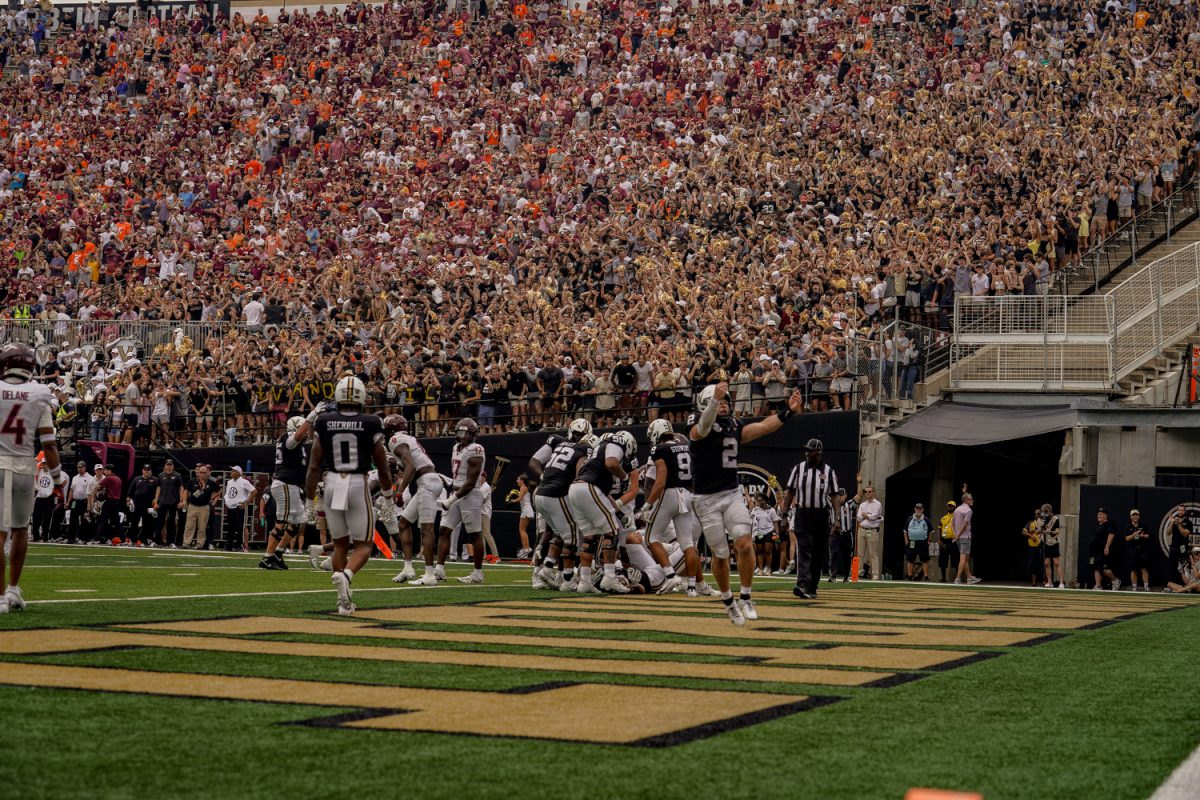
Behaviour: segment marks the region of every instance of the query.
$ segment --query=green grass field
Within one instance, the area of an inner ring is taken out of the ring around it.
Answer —
[[[769,798],[899,798],[915,786],[979,792],[986,798],[1146,798],[1200,742],[1200,701],[1193,687],[1200,605],[1177,596],[902,584],[839,584],[807,607],[794,602],[783,578],[756,581],[761,619],[741,630],[729,625],[718,602],[700,597],[578,597],[530,590],[526,568],[490,567],[482,588],[450,582],[432,590],[392,585],[395,564],[375,561],[355,581],[356,617],[336,618],[329,577],[294,558],[290,572],[260,572],[254,556],[40,545],[31,550],[23,585],[30,609],[0,617],[1,796],[17,798],[354,797],[419,793],[420,797]]]

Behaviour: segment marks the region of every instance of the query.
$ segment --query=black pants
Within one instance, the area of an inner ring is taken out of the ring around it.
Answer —
[[[174,504],[166,504],[160,503],[158,507],[160,530],[160,539],[164,545],[174,544],[178,546],[182,546],[182,530],[179,524],[178,506]]]
[[[227,508],[225,512],[225,549],[232,551],[240,551],[242,546],[243,531],[245,518],[245,508]]]
[[[67,539],[71,542],[90,539],[89,532],[94,530],[94,525],[85,518],[88,506],[87,500],[72,500],[70,507],[70,518],[67,531]]]
[[[960,556],[957,542],[942,538],[940,545],[938,560],[939,568],[944,574],[948,566],[955,572],[957,572]]]
[[[797,544],[796,560],[797,570],[797,586],[805,588],[811,593],[815,593],[821,576],[822,565],[826,562],[828,556],[830,532],[830,511],[823,508],[809,509],[799,508],[795,514],[795,524]]]
[[[36,497],[33,509],[30,534],[33,541],[49,541],[56,501],[52,495],[46,497]]]
[[[153,541],[157,531],[158,521],[150,514],[151,506],[135,506],[134,510],[129,514],[130,526],[130,538],[138,542]]]
[[[853,535],[848,532],[840,532],[830,537],[830,577],[836,576],[849,577],[853,551]]]
[[[102,541],[107,541],[116,538],[122,538],[119,516],[122,502],[118,499],[107,499],[103,501],[97,526],[97,536]]]

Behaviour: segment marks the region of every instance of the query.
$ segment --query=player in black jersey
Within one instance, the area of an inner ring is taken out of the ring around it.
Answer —
[[[545,523],[545,529],[535,549],[533,582],[533,588],[557,588],[562,583],[569,583],[573,577],[577,550],[580,544],[577,527],[567,495],[581,464],[597,438],[588,433],[578,442],[560,440],[547,457],[541,472],[541,479],[534,501],[535,511]],[[563,570],[560,576],[554,573],[561,553]],[[537,556],[546,553],[539,566]]]
[[[338,592],[338,614],[351,615],[354,610],[350,585],[354,574],[361,570],[371,555],[375,518],[367,477],[374,463],[377,468],[382,497],[390,499],[393,494],[392,476],[388,467],[382,422],[378,416],[362,413],[367,397],[365,386],[358,378],[347,376],[339,380],[334,393],[335,411],[319,414],[314,426],[316,440],[311,453],[306,485],[309,496],[315,496],[318,482],[324,480],[323,503],[327,527],[334,544],[332,581]],[[349,544],[355,545],[353,555],[348,557]]]
[[[275,468],[269,494],[275,505],[276,513],[276,523],[274,529],[269,533],[266,554],[259,564],[259,568],[271,570],[286,570],[287,566],[280,551],[289,547],[305,522],[306,512],[303,491],[307,470],[308,453],[307,434],[304,417],[294,416],[288,420],[286,433],[277,440],[275,448]]]
[[[738,482],[738,453],[740,445],[778,431],[790,416],[802,410],[802,398],[798,390],[792,392],[785,409],[758,422],[747,424],[730,415],[727,383],[722,382],[704,388],[697,399],[698,412],[688,418],[689,436],[692,442],[693,481],[693,505],[703,534],[713,556],[712,571],[731,621],[736,625],[744,625],[746,619],[757,620],[758,613],[750,596],[756,562],[751,533],[751,517]],[[740,578],[740,606],[730,591],[729,540],[734,542]]]
[[[695,539],[699,527],[692,508],[691,488],[693,481],[691,443],[685,435],[674,433],[671,422],[661,418],[653,421],[647,429],[652,451],[647,471],[654,475],[646,494],[646,503],[648,510],[646,528],[649,551],[666,575],[666,579],[659,588],[662,593],[678,590],[683,582],[676,577],[665,545],[674,539],[684,554],[689,595],[694,596],[701,593],[696,584],[701,576],[702,566]],[[707,595],[713,591],[705,587]]]
[[[619,509],[613,498],[614,490],[619,490],[626,481],[636,481],[636,475],[630,476],[633,471],[632,461],[636,456],[636,441],[626,430],[603,435],[589,452],[568,492],[568,500],[582,544],[580,558],[580,573],[577,586],[580,592],[596,592],[591,579],[591,565],[599,547],[614,551],[624,527],[618,518]],[[628,587],[623,587],[616,578],[615,564],[605,564],[605,575],[600,588],[606,591],[628,593]]]

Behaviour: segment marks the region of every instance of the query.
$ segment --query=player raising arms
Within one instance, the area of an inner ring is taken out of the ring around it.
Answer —
[[[0,349],[0,581],[5,577],[4,547],[11,536],[10,575],[4,594],[0,596],[0,613],[23,611],[27,606],[18,586],[28,546],[28,529],[33,510],[38,449],[44,453],[45,465],[54,484],[59,487],[67,481],[62,473],[53,422],[52,395],[49,388],[32,380],[36,363],[33,348],[21,343],[10,343]]]
[[[443,510],[438,547],[438,564],[443,565],[449,552],[452,534],[460,524],[471,540],[474,569],[470,575],[459,578],[460,583],[483,584],[482,566],[485,553],[482,532],[482,512],[483,508],[482,477],[486,456],[483,446],[475,441],[480,427],[472,418],[462,418],[455,427],[456,443],[452,450],[451,466],[452,492],[439,502]],[[419,583],[427,586],[428,570]],[[426,562],[428,566],[430,554],[426,552]]]
[[[281,547],[286,551],[305,523],[306,511],[302,490],[307,471],[308,449],[306,442],[310,428],[303,417],[293,416],[287,422],[286,432],[277,440],[275,448],[275,470],[269,492],[276,506],[276,526],[269,534],[266,554],[259,564],[262,569],[286,570],[287,566],[281,554]]]
[[[746,619],[757,620],[758,613],[750,596],[756,563],[751,533],[751,517],[737,479],[739,446],[780,430],[789,416],[802,410],[802,396],[798,390],[792,392],[785,409],[758,422],[747,424],[730,415],[727,382],[704,387],[697,399],[698,412],[688,416],[689,436],[692,442],[694,475],[693,506],[703,534],[713,556],[712,572],[731,621],[736,625],[744,625]],[[737,557],[740,582],[740,598],[733,598],[730,587],[729,544],[732,539]]]
[[[411,494],[399,516],[399,534],[405,562],[402,571],[392,578],[394,582],[401,583],[411,581],[430,586],[437,585],[434,569],[435,525],[438,509],[438,500],[445,490],[442,480],[438,475],[431,459],[417,440],[409,433],[407,419],[400,415],[390,415],[384,419],[385,432],[389,434],[388,448],[390,453],[399,460],[401,473],[398,479],[396,494],[402,496],[406,489]],[[416,576],[411,564],[413,549],[412,527],[415,523],[420,526],[422,551],[425,561],[425,573],[420,581],[414,581]]]
[[[318,482],[324,481],[323,502],[328,530],[334,544],[332,581],[337,591],[337,611],[344,616],[355,611],[350,584],[354,575],[361,570],[371,556],[375,517],[367,479],[373,462],[377,467],[382,496],[390,499],[393,494],[392,478],[387,463],[382,422],[377,415],[362,413],[368,396],[362,380],[347,375],[339,381],[334,392],[335,410],[319,414],[314,425],[316,440],[312,450],[306,483],[307,496],[316,497]],[[353,554],[347,555],[352,542]]]

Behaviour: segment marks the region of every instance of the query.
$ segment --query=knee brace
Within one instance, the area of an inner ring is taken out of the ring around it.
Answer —
[[[560,552],[561,559],[572,559],[576,558],[577,552],[575,546],[563,546]]]
[[[584,537],[581,553],[594,557],[597,553],[600,547],[600,536],[597,536]]]

